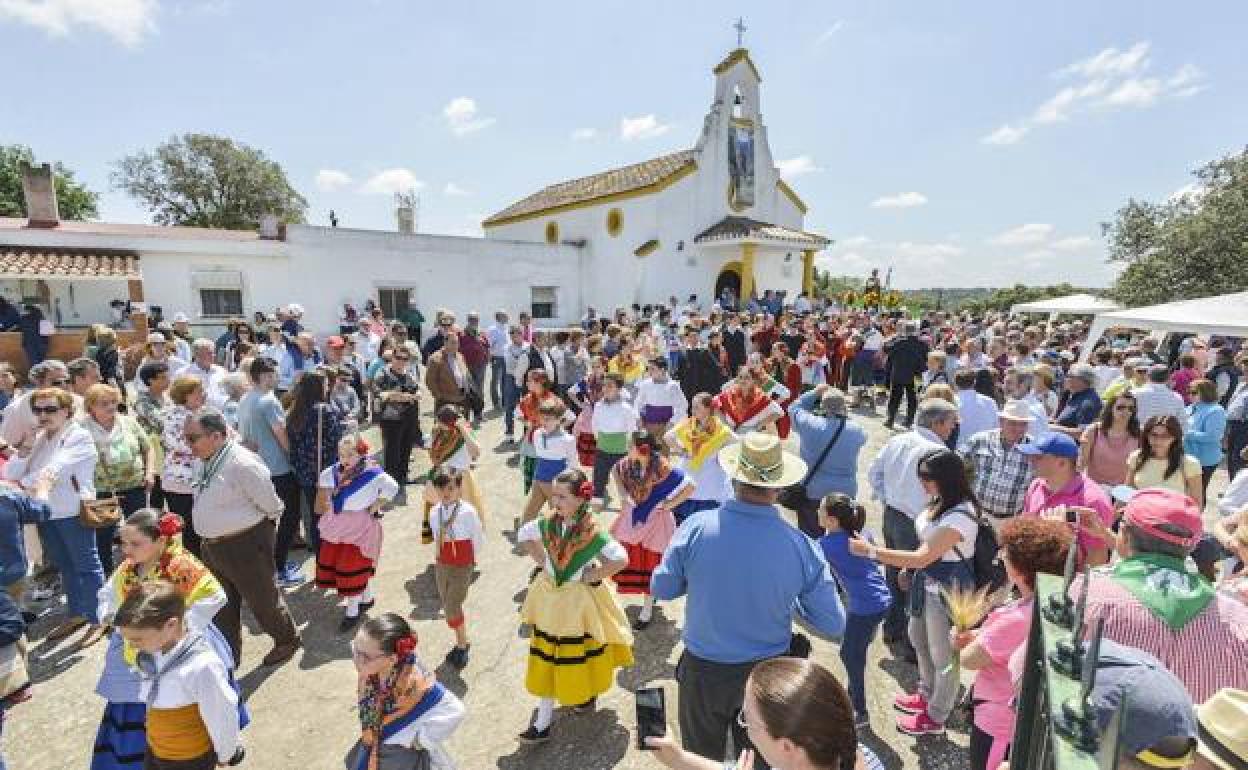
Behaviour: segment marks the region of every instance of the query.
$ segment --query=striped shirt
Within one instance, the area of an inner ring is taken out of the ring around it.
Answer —
[[[1207,607],[1178,631],[1174,631],[1142,604],[1124,587],[1102,569],[1092,573],[1086,608],[1086,628],[1094,629],[1098,618],[1104,618],[1104,637],[1155,656],[1186,686],[1195,704],[1202,703],[1222,688],[1248,689],[1248,606],[1220,592]],[[1077,598],[1081,592],[1081,580],[1076,580],[1069,595]]]

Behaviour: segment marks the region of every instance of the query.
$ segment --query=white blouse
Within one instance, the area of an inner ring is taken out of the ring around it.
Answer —
[[[366,484],[353,492],[346,498],[343,511],[365,511],[379,500],[389,501],[395,497],[399,490],[399,484],[389,475],[382,472]],[[334,465],[321,471],[318,481],[318,487],[332,491],[335,487],[335,471],[338,466]]]
[[[384,741],[385,744],[424,748],[430,754],[433,770],[455,770],[456,765],[443,745],[457,729],[465,717],[466,710],[461,700],[445,686],[443,695],[437,704],[413,723],[403,728]]]
[[[569,577],[568,582],[579,581],[585,570],[596,561],[619,561],[628,559],[626,549],[615,540],[608,536],[607,542],[596,558],[589,562]],[[541,543],[541,532],[538,518],[522,526],[517,534],[517,542],[536,542]],[[552,577],[556,574],[553,563],[547,553],[544,567],[547,574]]]
[[[457,513],[455,504],[448,505],[441,503],[437,504],[430,512],[430,525],[435,541],[454,513],[454,518],[446,532],[446,540],[451,541],[471,540],[474,554],[479,557],[483,554],[484,542],[484,532],[478,513],[472,504],[465,500],[460,500]]]
[[[219,761],[228,761],[235,753],[239,744],[239,726],[238,695],[230,684],[228,671],[218,655],[205,643],[187,659],[180,662],[174,671],[160,678],[160,685],[155,699],[148,705],[151,709],[174,709],[196,704],[201,718],[211,739]],[[167,653],[156,653],[153,658],[158,671],[182,650],[189,641],[188,637],[180,641]],[[144,675],[141,681],[140,698],[147,702],[152,681]]]

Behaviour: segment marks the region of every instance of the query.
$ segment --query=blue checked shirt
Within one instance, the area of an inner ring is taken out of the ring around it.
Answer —
[[[1026,490],[1034,474],[1026,456],[1018,451],[1018,446],[1031,441],[1027,435],[1017,444],[1007,449],[1002,441],[1000,428],[980,432],[971,437],[962,451],[963,456],[973,472],[973,490],[978,500],[982,511],[995,518],[1006,518],[1014,516],[1021,512]]]

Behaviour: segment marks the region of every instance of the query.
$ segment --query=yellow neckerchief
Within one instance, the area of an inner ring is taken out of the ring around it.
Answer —
[[[688,470],[696,473],[706,460],[714,456],[735,435],[716,415],[710,416],[711,426],[710,430],[703,430],[695,417],[686,418],[675,429],[677,439],[689,455]]]
[[[195,556],[185,549],[178,540],[171,539],[154,568],[142,575],[138,575],[138,565],[127,559],[118,567],[113,579],[115,606],[120,607],[127,597],[144,583],[160,580],[171,582],[182,596],[188,609],[194,604],[224,591],[216,578]],[[136,666],[137,650],[127,641],[123,648],[123,657],[128,666]]]

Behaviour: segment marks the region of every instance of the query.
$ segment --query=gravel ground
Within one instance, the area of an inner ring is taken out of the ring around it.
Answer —
[[[465,699],[469,715],[449,744],[461,768],[542,768],[548,770],[640,770],[660,765],[635,747],[635,723],[630,689],[645,685],[665,687],[673,720],[677,692],[673,671],[679,655],[683,600],[661,605],[654,624],[636,638],[636,665],[617,674],[617,687],[599,698],[597,713],[581,715],[557,711],[553,741],[541,747],[522,747],[514,738],[529,722],[535,703],[522,687],[527,641],[518,635],[517,608],[531,565],[515,555],[503,533],[521,507],[519,469],[513,452],[500,446],[502,420],[490,414],[480,433],[483,454],[477,474],[490,512],[486,522],[489,540],[466,605],[473,645],[473,659],[462,673],[442,664],[437,668],[441,681]],[[254,721],[243,735],[249,753],[245,767],[317,770],[343,767],[343,757],[359,733],[355,713],[355,678],[345,635],[337,633],[340,612],[334,600],[308,584],[286,592],[305,647],[290,663],[275,669],[257,668],[271,642],[247,631],[239,675]],[[87,767],[103,701],[93,693],[106,645],[79,652],[69,643],[48,646],[42,639],[61,617],[57,611],[46,614],[31,630],[33,674],[38,682],[34,700],[9,713],[4,725],[3,752],[13,770],[53,770]],[[429,665],[440,664],[454,637],[440,618],[430,548],[419,543],[419,509],[415,506],[396,510],[386,517],[386,542],[375,587],[379,611],[397,611],[413,620],[420,637],[420,651]],[[913,739],[895,731],[891,701],[902,688],[914,684],[916,668],[893,658],[878,637],[871,650],[867,672],[872,728],[861,737],[892,768],[965,768],[966,725],[953,723],[946,737]],[[861,455],[860,488],[865,489],[865,471],[871,457],[890,434],[875,417],[859,415],[871,439]],[[844,677],[835,644],[815,639],[814,657]],[[879,533],[879,506],[872,504],[870,527]],[[633,618],[640,602],[628,598],[624,604]],[[425,469],[425,453],[417,452],[420,472]]]

